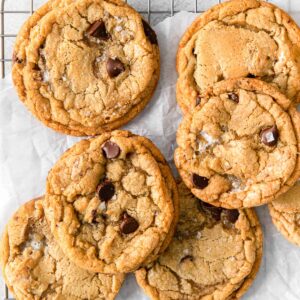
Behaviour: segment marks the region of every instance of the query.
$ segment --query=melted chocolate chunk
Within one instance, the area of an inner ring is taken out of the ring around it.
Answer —
[[[264,129],[261,131],[260,135],[262,143],[263,143],[268,146],[272,146],[271,147],[276,145],[278,141],[279,135],[278,129],[277,128],[275,124],[274,126]]]
[[[120,225],[120,231],[124,234],[129,234],[134,232],[138,229],[139,225],[139,224],[134,218],[127,214],[127,212],[124,212],[122,216],[123,219]]]
[[[158,44],[157,37],[155,32],[151,27],[146,21],[142,20],[143,25],[145,34],[151,43],[152,44],[156,44],[156,45]]]
[[[107,61],[106,67],[109,77],[112,78],[116,77],[121,74],[121,73],[125,71],[125,67],[123,63],[117,58],[114,59],[110,58]]]
[[[118,157],[121,151],[120,147],[115,143],[111,141],[106,141],[102,146],[102,150],[106,158],[111,159]]]
[[[200,176],[196,174],[192,174],[192,181],[195,187],[199,189],[203,189],[207,187],[209,183],[209,179],[205,177]]]
[[[106,29],[105,23],[101,20],[94,22],[89,28],[87,31],[87,35],[92,37],[97,38],[101,40],[107,40],[111,37],[110,36]]]
[[[232,228],[235,223],[238,219],[239,215],[239,211],[235,209],[231,210],[227,209],[223,209],[222,213],[221,214],[221,219],[223,224],[225,228]]]
[[[102,183],[101,182],[97,188],[97,192],[100,200],[103,201],[107,202],[107,201],[111,200],[115,193],[115,188],[113,184],[113,183],[108,180],[104,180]]]
[[[229,93],[228,96],[229,99],[237,103],[239,103],[239,98],[238,94],[234,93]]]

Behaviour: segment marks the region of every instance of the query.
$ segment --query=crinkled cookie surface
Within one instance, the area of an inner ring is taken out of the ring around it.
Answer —
[[[1,244],[1,262],[4,276],[7,284],[17,300],[46,299],[57,299],[80,300],[86,299],[101,300],[113,300],[121,287],[124,277],[122,274],[108,275],[93,273],[89,272],[78,267],[69,260],[63,253],[54,239],[46,222],[42,205],[42,198],[28,202],[21,206],[9,222],[4,233]]]
[[[215,205],[230,208],[252,207],[268,203],[287,190],[294,184],[299,177],[300,162],[299,164],[299,135],[300,127],[299,114],[288,99],[267,83],[254,79],[233,79],[215,84],[203,97],[200,105],[190,114],[186,115],[177,132],[177,139],[178,147],[175,151],[175,162],[181,176],[185,183],[198,198]]]
[[[175,216],[174,207],[175,203],[163,172],[149,147],[157,149],[148,139],[123,131],[116,131],[101,135],[96,138],[79,142],[64,154],[53,167],[48,176],[45,200],[45,212],[53,233],[59,244],[69,258],[83,268],[103,273],[129,272],[135,270],[145,262],[149,263],[149,256],[153,260],[161,247],[166,247],[170,238],[170,232],[175,227],[174,220]]]
[[[262,232],[254,211],[250,209],[242,210],[230,210],[214,207],[205,203],[194,197],[182,182],[179,186],[180,208],[180,217],[175,236],[168,249],[151,267],[140,269],[135,273],[138,283],[152,299],[179,299],[194,300],[205,299],[239,299],[251,284],[258,270],[262,254]]]
[[[61,132],[74,135],[93,135],[117,128],[129,121],[141,111],[151,98],[157,83],[159,75],[159,51],[155,33],[136,11],[122,1],[116,0],[83,0],[73,1],[65,0],[60,3],[52,1],[41,8],[23,27],[17,39],[14,56],[13,79],[21,99],[34,115],[49,127]]]
[[[291,99],[295,102],[300,102],[300,29],[290,16],[272,4],[256,0],[234,0],[219,4],[198,17],[185,33],[179,45],[177,60],[177,68],[179,75],[177,87],[177,98],[180,106],[185,113],[194,108],[199,101],[198,95],[220,80],[241,77],[256,77],[264,81],[271,83],[278,88]]]
[[[291,188],[288,192],[282,195],[271,203],[269,205],[269,209],[273,222],[276,227],[283,235],[286,238],[291,242],[299,246],[300,246],[300,182],[297,182],[295,186]]]

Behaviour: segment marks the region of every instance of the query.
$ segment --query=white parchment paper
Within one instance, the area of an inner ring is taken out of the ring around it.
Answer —
[[[19,101],[9,75],[6,80],[0,81],[0,228],[1,232],[12,213],[23,203],[37,196],[44,194],[44,189],[46,177],[49,170],[63,152],[80,139],[58,134],[47,128],[34,118]],[[175,87],[177,76],[175,69],[175,57],[179,40],[184,31],[197,15],[191,13],[181,12],[174,17],[166,19],[155,27],[158,37],[161,51],[162,63],[161,79],[153,99],[144,111],[135,120],[125,127],[135,133],[149,137],[161,150],[171,164],[175,143],[176,130],[181,119],[181,114],[175,99]],[[259,273],[253,285],[243,299],[260,300],[300,300],[300,248],[289,243],[277,232],[273,226],[266,207],[259,207],[258,211],[264,232],[264,257]],[[138,287],[133,275],[129,275],[119,295],[118,300],[124,299],[141,300],[148,299]],[[0,298],[4,299],[4,285],[0,278]]]

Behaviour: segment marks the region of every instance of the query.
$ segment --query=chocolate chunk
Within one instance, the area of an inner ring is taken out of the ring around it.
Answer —
[[[22,64],[23,62],[23,60],[18,58],[15,52],[13,52],[12,60],[13,64],[15,63]]]
[[[115,188],[113,184],[113,183],[108,180],[104,180],[103,182],[98,185],[97,190],[98,195],[100,200],[103,201],[107,202],[107,201],[111,200],[115,193]]]
[[[94,22],[89,28],[87,31],[87,35],[92,37],[97,38],[101,40],[107,40],[111,37],[110,36],[106,29],[105,24],[102,20],[101,20]]]
[[[270,146],[274,146],[277,144],[279,136],[279,133],[277,128],[276,125],[273,126],[262,130],[260,134],[261,140],[265,145]]]
[[[194,257],[190,255],[186,255],[188,256],[183,256],[185,257],[181,258],[180,263],[181,263],[188,260],[191,261],[195,260],[194,259]]]
[[[137,221],[132,217],[125,212],[122,216],[123,219],[120,225],[120,231],[125,234],[129,234],[134,232],[138,229],[139,225]]]
[[[209,183],[209,179],[205,177],[200,176],[196,174],[192,174],[192,181],[196,188],[201,189],[203,189],[207,187]]]
[[[208,203],[201,201],[201,206],[204,212],[210,215],[211,215],[211,217],[217,221],[220,221],[221,218],[222,208],[218,207],[216,207]]]
[[[106,67],[109,77],[113,78],[118,76],[120,74],[125,71],[125,67],[123,63],[117,58],[114,59],[110,58],[107,61]]]
[[[247,78],[256,78],[256,76],[250,73],[247,75]]]
[[[37,71],[41,71],[41,70],[38,64],[34,64],[33,69],[33,70]]]
[[[102,146],[102,150],[106,158],[111,159],[118,157],[121,151],[119,146],[115,143],[111,141],[106,141]]]
[[[201,97],[198,95],[196,98],[196,106],[198,106],[201,102]]]
[[[155,32],[151,27],[146,21],[142,20],[143,25],[145,34],[151,43],[152,44],[156,44],[156,45],[158,44],[157,37]]]
[[[239,98],[238,94],[234,93],[229,93],[228,96],[229,99],[237,103],[239,103]]]
[[[235,209],[231,210],[227,209],[223,209],[222,214],[221,212],[221,217],[223,225],[227,228],[232,228],[235,223],[238,219],[239,215],[239,211]]]

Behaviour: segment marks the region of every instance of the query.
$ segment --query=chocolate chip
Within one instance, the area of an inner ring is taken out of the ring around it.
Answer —
[[[229,93],[228,96],[229,99],[237,103],[239,103],[239,98],[238,94],[234,93]]]
[[[250,73],[247,75],[247,78],[256,78],[256,76]]]
[[[115,188],[113,184],[108,180],[104,180],[103,182],[98,185],[97,190],[98,195],[101,201],[105,201],[106,202],[110,200],[111,200],[115,193]]]
[[[37,71],[41,71],[41,70],[38,64],[34,64],[33,69],[33,70]]]
[[[209,183],[209,179],[205,177],[200,176],[196,174],[192,174],[192,181],[195,186],[199,189],[203,189],[207,187]]]
[[[196,98],[196,106],[198,106],[201,102],[201,97],[198,95]]]
[[[15,63],[22,64],[23,62],[23,60],[18,58],[15,52],[13,53],[12,62]]]
[[[106,141],[102,146],[102,150],[106,158],[111,159],[118,157],[120,153],[120,147],[115,143],[111,141]]]
[[[222,208],[218,207],[216,207],[208,203],[201,201],[201,206],[204,212],[210,215],[211,215],[211,217],[217,221],[220,221],[221,218]]]
[[[274,146],[277,144],[279,136],[279,133],[277,128],[275,124],[274,126],[264,129],[261,131],[260,136],[262,143],[263,143],[268,146]]]
[[[156,44],[156,45],[158,44],[157,37],[155,32],[151,27],[146,21],[142,20],[143,25],[145,34],[151,43],[152,44]]]
[[[234,209],[232,210],[227,209],[223,209],[222,214],[221,212],[221,217],[223,225],[227,228],[232,228],[232,227],[238,219],[239,215],[239,211]]]
[[[195,260],[194,259],[194,257],[190,255],[186,255],[188,256],[183,256],[185,257],[181,258],[180,263],[181,263],[188,260],[191,261]]]
[[[118,76],[120,74],[125,71],[125,67],[123,63],[117,58],[114,59],[110,58],[107,61],[106,67],[109,77],[113,78]]]
[[[137,221],[132,217],[125,212],[122,216],[123,219],[120,225],[120,229],[122,233],[127,234],[133,233],[134,232],[138,229],[139,225]]]
[[[101,40],[107,40],[111,37],[110,36],[106,29],[105,24],[102,20],[101,20],[94,22],[89,28],[87,31],[87,35],[92,37],[97,38]]]

